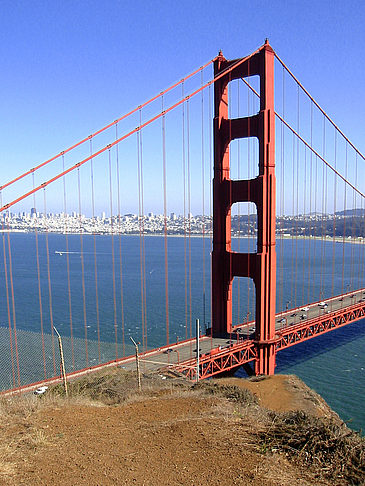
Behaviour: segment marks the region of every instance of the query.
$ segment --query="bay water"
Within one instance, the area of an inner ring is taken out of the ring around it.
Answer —
[[[193,335],[195,319],[199,319],[203,330],[210,327],[211,241],[208,237],[167,237],[167,266],[165,260],[165,241],[163,236],[144,236],[77,235],[18,233],[3,234],[0,250],[0,388],[12,388],[19,377],[22,384],[38,381],[58,373],[59,365],[55,338],[52,332],[52,325],[56,326],[63,339],[67,372],[133,353],[130,337],[152,349]],[[334,410],[356,430],[365,428],[365,320],[278,352],[276,373],[294,373],[324,398]],[[287,238],[277,240],[277,313],[287,307],[292,308],[364,287],[364,244],[323,240]],[[233,284],[233,322],[237,324],[254,319],[255,288],[251,280],[235,278]],[[254,238],[233,238],[232,246],[235,251],[256,251]],[[19,357],[19,374],[16,362],[16,352]],[[15,340],[14,321],[17,329]]]

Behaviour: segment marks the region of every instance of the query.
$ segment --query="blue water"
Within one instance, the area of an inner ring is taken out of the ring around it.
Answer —
[[[319,393],[350,427],[356,430],[365,429],[365,409],[364,405],[365,393],[365,321],[358,322],[282,351],[277,354],[277,365],[276,372],[283,374],[296,374],[309,386]]]
[[[51,336],[51,320],[63,337],[68,371],[111,359],[132,352],[129,336],[145,344],[142,332],[143,325],[147,326],[147,347],[155,347],[167,343],[164,237],[146,236],[143,241],[137,236],[70,235],[38,234],[39,278],[37,268],[36,234],[15,233],[10,235],[15,317],[20,361],[20,376],[22,384],[52,375],[57,360]],[[365,396],[364,359],[365,325],[360,322],[280,352],[277,358],[277,373],[295,373],[325,398],[330,405],[355,429],[365,428],[365,416],[363,401]],[[334,243],[330,241],[288,240],[277,242],[277,311],[287,306],[294,307],[364,286],[364,245]],[[209,238],[169,237],[167,242],[168,260],[168,302],[169,342],[190,337],[195,319],[199,317],[202,327],[210,327],[210,258],[211,244]],[[0,381],[3,388],[12,386],[12,373],[8,324],[8,304],[13,327],[13,308],[7,235],[3,234],[0,249],[0,362]],[[233,323],[241,323],[248,317],[254,319],[254,287],[250,279],[235,279],[233,286]],[[233,248],[242,251],[254,251],[254,240],[244,239],[233,239]],[[44,348],[46,367],[44,371],[41,335],[41,316],[45,335]],[[145,305],[142,305],[144,288],[141,284],[141,270],[145,275]],[[145,267],[141,266],[141,250],[144,257]],[[6,279],[3,250],[4,246],[7,275]],[[124,343],[123,340],[122,315],[124,319]],[[100,341],[98,345],[98,314]],[[86,357],[85,336],[88,344]],[[118,344],[115,349],[115,336]],[[73,338],[71,342],[71,323]]]

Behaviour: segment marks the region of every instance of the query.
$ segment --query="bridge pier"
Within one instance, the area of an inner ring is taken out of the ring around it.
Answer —
[[[274,343],[275,331],[276,269],[275,237],[276,199],[275,161],[274,65],[274,53],[267,40],[262,47],[250,56],[239,60],[226,60],[221,52],[214,64],[214,76],[222,75],[214,84],[215,115],[214,120],[214,169],[213,192],[213,241],[212,264],[212,334],[217,337],[229,334],[232,330],[232,281],[235,276],[253,278],[256,290],[256,336],[257,358],[255,366],[255,374],[273,374],[275,367],[275,347]],[[231,206],[238,202],[254,202],[257,208],[257,253],[239,253],[231,251]],[[228,85],[230,81],[258,74],[260,78],[260,112],[250,117],[232,119],[228,118]],[[256,178],[248,180],[230,180],[229,145],[233,139],[256,137],[259,143],[259,174]]]

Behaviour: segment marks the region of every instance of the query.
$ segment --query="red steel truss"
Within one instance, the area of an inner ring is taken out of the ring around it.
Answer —
[[[310,339],[317,336],[344,326],[348,324],[365,318],[365,302],[360,302],[349,307],[335,311],[329,314],[325,314],[309,320],[304,323],[299,324],[277,331],[276,350],[278,351]]]
[[[274,346],[276,352],[308,340],[323,334],[360,320],[365,319],[365,300],[349,307],[318,316],[305,322],[285,328],[276,331]],[[257,362],[260,358],[257,352],[257,343],[253,340],[248,339],[235,342],[224,348],[215,348],[209,353],[200,357],[199,364],[199,379],[205,379],[236,368],[250,362]],[[197,368],[196,359],[190,359],[179,364],[173,368],[193,380],[196,380],[196,374]]]
[[[253,340],[246,340],[232,344],[227,348],[218,348],[212,349],[210,353],[201,356],[199,360],[199,380],[204,379],[236,368],[249,362],[256,361],[258,360],[256,345]],[[192,359],[184,362],[179,365],[174,366],[175,370],[185,375],[191,380],[195,380],[197,370],[196,359]]]

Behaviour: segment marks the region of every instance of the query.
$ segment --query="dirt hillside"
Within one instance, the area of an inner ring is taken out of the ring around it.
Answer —
[[[342,429],[341,423],[321,398],[310,390],[296,377],[278,376],[258,381],[250,381],[234,378],[210,381],[193,387],[180,381],[164,380],[158,376],[145,377],[141,394],[135,388],[135,376],[117,370],[105,376],[93,377],[71,385],[71,398],[65,399],[59,386],[42,398],[32,396],[1,400],[0,451],[0,485],[45,485],[49,486],[68,485],[82,486],[141,485],[151,486],[168,485],[258,485],[269,486],[361,484],[364,465],[360,460],[350,478],[357,480],[351,484],[348,474],[334,469],[329,477],[327,469],[313,464],[300,453],[300,458],[293,456],[271,440],[267,434],[271,427],[281,430],[282,419],[299,410],[303,421],[329,421]],[[361,449],[362,445],[355,439],[356,447]]]

